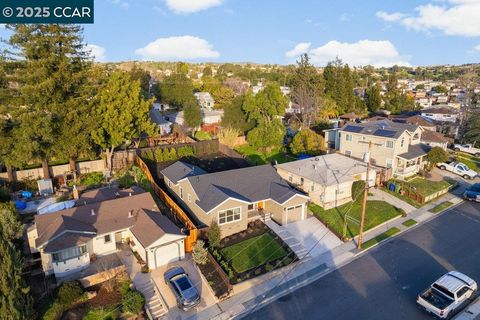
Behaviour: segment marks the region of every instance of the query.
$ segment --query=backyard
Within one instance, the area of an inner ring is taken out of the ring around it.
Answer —
[[[315,204],[311,204],[309,208],[320,221],[322,222],[340,238],[346,240],[358,235],[359,229],[359,222],[361,218],[361,197],[355,201],[345,204],[338,207],[326,210]],[[364,229],[366,231],[394,218],[404,214],[404,210],[399,209],[384,201],[372,200],[368,200],[366,206],[365,226]],[[345,231],[345,215],[347,222]]]
[[[269,152],[265,152],[257,149],[247,144],[235,148],[235,150],[241,154],[246,157],[249,162],[254,165],[259,165],[277,161],[278,164],[296,160],[296,157],[278,149],[275,149]]]

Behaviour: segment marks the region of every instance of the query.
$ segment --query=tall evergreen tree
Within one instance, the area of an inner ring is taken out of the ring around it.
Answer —
[[[375,84],[366,89],[365,96],[365,100],[368,111],[373,112],[374,112],[378,111],[381,107],[382,99],[381,100],[380,89],[378,85],[379,84]]]
[[[193,92],[194,88],[191,80],[187,78],[185,74],[178,73],[170,76],[165,77],[159,84],[159,99],[161,101],[180,108],[184,106],[188,102],[194,99]]]

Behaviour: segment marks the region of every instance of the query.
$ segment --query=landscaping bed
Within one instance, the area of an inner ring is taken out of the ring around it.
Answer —
[[[438,213],[444,210],[453,205],[453,203],[449,201],[445,201],[437,205],[431,209],[429,211],[433,213]]]
[[[410,227],[417,224],[417,221],[413,219],[410,219],[405,221],[401,224],[407,227]]]
[[[435,199],[449,191],[455,184],[455,182],[445,180],[439,181],[433,181],[418,177],[417,178],[407,181],[393,179],[388,182],[385,189],[387,192],[405,201],[418,208],[424,204]]]
[[[396,234],[400,232],[400,229],[396,228],[398,227],[395,227],[391,228],[385,232],[380,234],[377,236],[363,243],[362,250],[363,250],[367,249]]]
[[[260,221],[256,221],[249,224],[248,229],[240,233],[223,239],[218,249],[212,249],[212,255],[221,267],[229,279],[231,284],[235,284],[258,276],[287,265],[298,259],[295,254],[281,238]]]
[[[338,207],[326,210],[315,204],[311,204],[309,208],[319,220],[323,223],[341,239],[348,240],[358,235],[359,229],[359,224],[356,222],[361,220],[361,209],[362,205],[360,197],[357,201],[344,204]],[[404,211],[384,201],[372,200],[368,200],[366,206],[366,211],[364,232],[394,218],[401,215],[405,215]],[[347,214],[346,233],[344,237],[345,225],[345,214]]]

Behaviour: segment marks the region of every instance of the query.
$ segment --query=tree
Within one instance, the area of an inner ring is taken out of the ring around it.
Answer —
[[[143,95],[145,99],[147,99],[151,96],[149,95],[150,89],[150,82],[152,77],[151,76],[149,72],[143,69],[136,64],[135,63],[133,67],[129,72],[132,79],[132,80],[136,81],[136,80],[140,81],[141,91],[142,89],[142,95]]]
[[[123,312],[137,315],[142,309],[143,308],[145,303],[145,299],[144,297],[139,291],[135,290],[128,290],[122,297],[121,303]]]
[[[143,99],[139,81],[133,81],[128,73],[118,71],[111,74],[105,83],[101,88],[94,102],[95,107],[94,114],[98,122],[98,126],[92,131],[92,138],[102,149],[106,157],[108,170],[112,171],[112,158],[114,149],[122,144],[139,138],[143,132],[150,132],[155,128],[149,118],[148,114],[152,101]]]
[[[225,79],[223,83],[223,85],[233,90],[236,96],[237,95],[245,95],[248,90],[248,83],[245,83],[241,78],[235,77],[230,77],[226,79]]]
[[[219,247],[221,239],[221,232],[217,222],[213,219],[211,223],[207,232],[207,238],[209,242],[210,247],[214,249],[215,248]]]
[[[464,132],[465,132],[463,136],[466,142],[475,143],[480,141],[480,113],[476,112],[474,113],[470,113],[468,116],[468,120],[465,125]]]
[[[18,215],[15,211],[13,204],[9,203],[0,203],[0,230],[2,230],[4,236],[7,241],[12,241],[16,239],[20,239],[23,235],[24,227],[22,223],[18,220]]]
[[[22,277],[22,271],[24,264],[21,253],[12,243],[11,241],[7,240],[0,229],[0,255],[1,259],[0,268],[0,318],[5,319],[19,320],[28,319],[32,319],[33,315],[32,300],[29,294],[29,288],[25,283]]]
[[[328,63],[324,70],[323,75],[325,82],[325,94],[336,102],[339,109],[339,113],[351,112],[354,111],[356,106],[354,92],[353,93],[354,85],[354,78],[357,75],[351,71],[349,65],[344,65],[342,61],[337,58],[336,60]]]
[[[324,88],[324,82],[322,76],[318,74],[314,66],[310,63],[308,55],[304,53],[297,62],[297,65],[294,75],[292,79],[292,90],[291,94],[292,102],[299,106],[301,113],[301,117],[298,119],[301,124],[301,128],[309,128],[311,127],[320,106],[320,100],[323,94]]]
[[[252,129],[255,124],[254,120],[249,121],[246,112],[242,108],[244,101],[245,97],[244,95],[240,95],[235,97],[232,102],[224,107],[224,113],[222,119],[222,127],[230,127],[239,130],[243,134]]]
[[[90,53],[83,42],[83,29],[77,25],[60,25],[56,24],[32,25],[8,25],[8,27],[13,33],[8,42],[11,48],[9,58],[17,64],[13,80],[18,88],[19,105],[24,106],[19,117],[22,122],[20,126],[22,130],[20,151],[16,154],[24,159],[36,158],[41,159],[45,178],[49,178],[48,159],[54,156],[72,156],[63,154],[64,149],[56,148],[57,137],[62,137],[66,141],[85,142],[89,137],[78,133],[86,130],[83,126],[84,120],[79,117],[73,116],[74,113],[84,113],[86,101],[91,98],[90,92],[87,88],[91,79],[90,69],[91,65]]]
[[[242,108],[247,114],[248,120],[255,122],[255,127],[247,133],[247,139],[252,146],[259,148],[277,147],[282,145],[284,134],[285,136],[285,128],[279,117],[284,115],[287,101],[277,84],[269,83],[266,88],[254,96],[252,93],[248,93],[245,98]]]
[[[194,129],[198,128],[202,124],[202,120],[201,109],[197,101],[189,101],[184,107],[183,111],[184,113],[185,124],[189,127]]]
[[[444,93],[442,94],[448,93],[448,88],[446,86],[442,85],[440,85],[433,87],[432,90],[438,93]]]
[[[206,66],[203,70],[203,72],[201,73],[203,73],[202,77],[208,76],[212,76],[213,74],[212,68],[210,66]]]
[[[204,265],[207,263],[208,259],[208,252],[206,248],[204,246],[205,244],[203,240],[198,240],[193,247],[192,254],[193,261],[198,265]]]
[[[436,165],[436,164],[447,161],[449,158],[449,154],[445,150],[440,147],[434,147],[427,153],[428,167],[428,171],[431,171]]]
[[[365,101],[368,111],[372,112],[376,112],[381,108],[382,104],[382,99],[380,93],[380,88],[377,83],[367,88],[367,89],[365,93]]]
[[[158,88],[159,96],[159,100],[170,105],[178,107],[182,107],[188,102],[195,100],[193,93],[194,88],[191,80],[184,74],[180,74],[176,73],[163,79],[159,84],[159,90]]]
[[[235,94],[233,90],[229,88],[222,86],[221,87],[217,89],[212,92],[212,95],[215,101],[215,109],[222,109],[226,106],[230,105],[235,97]]]
[[[332,99],[328,97],[324,97],[321,101],[321,107],[318,111],[316,115],[315,122],[317,124],[320,122],[329,122],[327,121],[333,118],[338,117],[338,106],[337,106],[335,101]]]
[[[301,154],[316,155],[320,154],[323,149],[325,148],[324,144],[325,144],[323,137],[319,135],[310,129],[303,129],[296,134],[293,139],[290,145],[291,152],[296,155]]]
[[[189,71],[189,65],[187,63],[183,62],[178,62],[176,65],[176,73],[184,75],[187,75]]]

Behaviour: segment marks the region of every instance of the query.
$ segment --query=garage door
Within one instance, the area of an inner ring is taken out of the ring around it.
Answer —
[[[179,246],[182,244],[178,243],[173,243],[157,248],[155,253],[156,255],[156,267],[157,267],[168,264],[168,263],[178,261],[180,258],[180,253]]]

